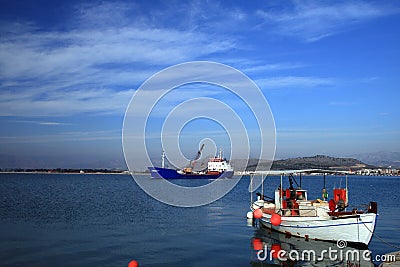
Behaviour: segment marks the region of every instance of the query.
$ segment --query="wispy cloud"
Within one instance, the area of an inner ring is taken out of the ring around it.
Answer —
[[[1,28],[3,37],[0,43],[0,79],[2,89],[0,93],[0,116],[68,115],[83,112],[121,112],[127,105],[134,89],[153,73],[169,65],[198,58],[214,53],[227,51],[235,47],[234,42],[225,37],[211,36],[200,31],[196,32],[190,30],[144,25],[142,21],[147,21],[152,18],[138,15],[131,18],[127,12],[133,7],[123,3],[105,3],[98,5],[83,5],[77,8],[75,19],[82,24],[72,23],[68,30],[43,30],[32,22],[20,23],[11,23]]]
[[[360,131],[348,128],[341,128],[337,127],[333,128],[308,128],[277,128],[277,136],[282,139],[291,140],[294,142],[298,141],[300,139],[308,139],[312,140],[325,139],[331,139],[341,137],[352,137],[356,138],[358,137],[379,136],[386,136],[388,135],[395,136],[400,134],[400,130],[389,130],[383,129],[376,131],[366,131],[360,132]]]
[[[133,94],[134,90],[117,91],[109,89],[89,89],[81,88],[81,89],[69,91],[56,90],[50,91],[44,96],[40,98],[40,94],[35,95],[35,92],[20,92],[12,94],[0,93],[1,98],[0,103],[0,116],[64,116],[82,113],[90,113],[94,112],[107,114],[112,113],[116,113],[123,114]]]
[[[71,123],[60,122],[52,121],[46,121],[28,120],[14,120],[9,122],[16,123],[21,123],[34,124],[48,126],[56,126],[71,125]]]
[[[29,135],[30,134],[22,135],[6,135],[0,136],[0,142],[4,144],[27,143],[43,143],[60,142],[81,141],[116,140],[121,140],[121,130],[106,130],[104,131],[85,131],[67,132],[63,132],[51,134]]]
[[[265,20],[262,24],[272,24],[276,26],[276,33],[289,36],[293,36],[307,42],[314,42],[333,35],[350,30],[359,25],[370,20],[389,15],[399,13],[400,9],[391,7],[390,4],[382,5],[377,5],[371,2],[357,1],[329,2],[331,1],[293,1],[292,7],[283,12],[258,10],[257,15]]]
[[[282,77],[274,77],[270,78],[258,79],[255,81],[257,85],[261,87],[266,89],[285,88],[289,89],[296,88],[310,88],[320,86],[330,86],[335,84],[335,81],[331,78],[312,77],[290,76],[284,76]]]
[[[285,70],[290,70],[302,68],[306,67],[306,65],[302,63],[297,63],[293,62],[293,63],[288,62],[274,63],[267,64],[259,62],[253,61],[245,61],[239,64],[237,59],[234,65],[238,65],[238,69],[247,74],[257,74],[262,73],[262,74]]]
[[[135,89],[151,75],[167,66],[187,61],[215,58],[232,65],[257,78],[261,73],[278,71],[299,69],[307,66],[301,62],[267,62],[229,56],[225,57],[227,53],[243,48],[240,31],[254,31],[249,26],[261,18],[265,24],[272,23],[280,34],[295,36],[307,41],[315,41],[327,36],[346,30],[365,21],[397,12],[396,9],[362,2],[343,2],[336,4],[321,2],[294,2],[292,8],[281,12],[260,9],[254,17],[254,10],[247,10],[215,2],[192,1],[178,5],[167,3],[155,8],[143,10],[145,6],[137,3],[105,2],[86,3],[75,6],[71,15],[64,24],[45,29],[33,21],[5,22],[0,23],[1,38],[0,43],[0,116],[57,116],[77,114],[86,112],[123,113]],[[329,78],[297,76],[293,75],[258,79],[256,83],[267,88],[283,88],[292,86],[305,87],[328,86],[335,82]]]

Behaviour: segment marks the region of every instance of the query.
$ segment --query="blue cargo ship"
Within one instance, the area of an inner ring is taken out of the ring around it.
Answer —
[[[165,155],[163,151],[162,158],[162,167],[148,167],[152,178],[177,179],[208,179],[227,178],[231,178],[234,174],[233,169],[229,163],[226,159],[222,157],[222,151],[218,156],[210,158],[208,162],[207,169],[202,171],[197,171],[193,170],[194,165],[196,161],[200,158],[201,152],[204,146],[204,144],[199,151],[194,161],[191,162],[191,167],[187,167],[180,170],[165,168]]]

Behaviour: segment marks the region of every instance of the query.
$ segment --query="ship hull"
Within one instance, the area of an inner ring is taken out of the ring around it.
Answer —
[[[329,241],[334,241],[343,240],[355,244],[367,246],[371,240],[375,227],[377,214],[371,213],[357,215],[333,219],[327,219],[316,217],[282,217],[281,225],[275,226],[270,223],[271,214],[264,214],[260,221],[263,226],[282,233],[299,237],[303,237],[307,239],[311,239]]]
[[[153,167],[148,167],[149,170],[152,178],[176,179],[210,179],[227,178],[231,178],[235,172],[231,171],[225,171],[221,173],[215,174],[199,174],[195,173],[191,174],[182,174],[177,172],[177,170],[165,168]]]

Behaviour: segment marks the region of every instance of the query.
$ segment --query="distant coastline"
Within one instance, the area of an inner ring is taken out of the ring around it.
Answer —
[[[382,167],[374,166],[353,158],[339,158],[321,155],[317,155],[310,157],[302,157],[276,160],[272,162],[258,159],[253,159],[231,160],[231,164],[232,164],[236,174],[241,174],[253,171],[257,168],[257,170],[288,170],[311,169],[319,169],[337,171],[345,171],[349,174],[357,175],[380,176],[400,176],[400,169],[389,167]],[[54,174],[123,174],[127,175],[132,174],[145,175],[149,173],[148,171],[134,171],[132,172],[126,169],[89,168],[7,168],[0,168],[0,173],[31,173]]]
[[[132,173],[127,170],[119,170],[99,169],[0,169],[0,173],[8,173],[13,174],[17,173],[34,174],[119,174],[128,175]],[[145,172],[141,173],[142,172],[133,172],[136,174],[145,174]]]

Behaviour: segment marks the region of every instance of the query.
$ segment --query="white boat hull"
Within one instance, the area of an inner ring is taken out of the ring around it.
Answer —
[[[259,221],[264,226],[285,234],[301,237],[308,239],[331,241],[335,241],[342,240],[347,242],[368,245],[372,237],[375,227],[377,214],[373,213],[367,213],[355,215],[345,216],[337,218],[307,217],[282,216],[280,226],[275,226],[270,223],[271,214],[263,214],[263,217]]]

